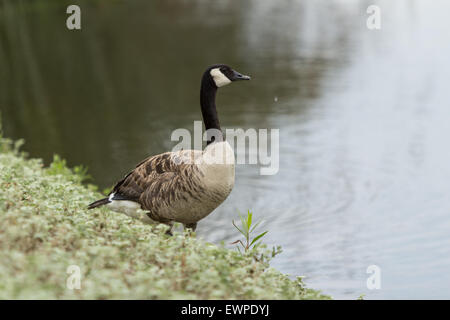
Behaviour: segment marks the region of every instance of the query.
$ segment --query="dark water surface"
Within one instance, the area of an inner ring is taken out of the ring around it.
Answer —
[[[26,139],[25,149],[34,157],[43,157],[48,164],[54,152],[68,159],[70,165],[84,164],[88,166],[94,182],[103,188],[111,185],[144,157],[170,150],[174,145],[169,136],[175,128],[193,129],[193,121],[201,119],[198,100],[200,76],[207,65],[222,61],[253,77],[251,82],[234,84],[219,91],[218,108],[223,128],[280,128],[280,170],[276,176],[260,176],[258,166],[240,165],[236,168],[236,187],[225,203],[199,224],[198,234],[212,242],[235,240],[237,234],[231,223],[239,211],[252,210],[257,218],[264,218],[268,232],[265,242],[283,246],[284,252],[273,261],[273,266],[292,275],[304,275],[308,284],[336,297],[353,299],[364,293],[367,298],[450,298],[450,150],[448,140],[450,136],[450,29],[448,1],[375,1],[382,9],[382,29],[370,32],[366,27],[368,1],[161,1],[76,1],[82,8],[82,31],[68,31],[65,26],[67,1],[24,1],[0,0],[0,106],[6,136]],[[373,263],[381,268],[381,290],[367,290],[367,267]]]

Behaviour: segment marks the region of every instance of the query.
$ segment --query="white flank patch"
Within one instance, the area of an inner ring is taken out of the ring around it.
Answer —
[[[112,200],[113,194],[108,198],[111,202],[106,205],[108,208],[114,211],[126,214],[128,216],[142,221],[146,223],[154,223],[156,222],[149,218],[144,210],[142,210],[140,204],[133,201],[123,200]]]
[[[121,212],[131,216],[135,215],[140,208],[139,204],[133,201],[121,200],[111,200],[113,201],[106,205],[111,209],[115,211]]]
[[[226,77],[220,70],[220,68],[215,68],[210,71],[210,75],[211,75],[217,87],[221,87],[227,85],[231,83],[231,80]]]

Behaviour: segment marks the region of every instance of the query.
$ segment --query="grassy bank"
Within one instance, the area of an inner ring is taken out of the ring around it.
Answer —
[[[101,196],[93,188],[82,185],[83,173],[82,169],[69,170],[63,161],[57,159],[48,168],[44,168],[41,159],[28,159],[18,151],[18,144],[0,136],[0,299],[237,299],[323,299],[327,297],[314,290],[306,288],[300,279],[293,280],[268,266],[271,254],[262,249],[244,254],[202,241],[185,234],[176,234],[172,237],[164,236],[165,226],[150,226],[105,209],[87,211],[85,205]],[[70,265],[78,266],[81,273],[81,289],[68,290],[66,283],[69,276],[67,270]]]

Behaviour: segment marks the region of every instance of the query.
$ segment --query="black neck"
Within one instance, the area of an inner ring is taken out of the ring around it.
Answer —
[[[202,115],[206,130],[213,129],[221,130],[216,108],[215,100],[217,91],[217,87],[207,71],[203,76],[201,85],[200,100]],[[208,134],[207,145],[217,140],[213,135],[211,138],[211,134]]]

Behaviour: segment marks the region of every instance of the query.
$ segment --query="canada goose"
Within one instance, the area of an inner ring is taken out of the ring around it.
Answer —
[[[207,68],[202,77],[200,95],[200,102],[203,119],[208,136],[207,145],[204,150],[185,150],[165,153],[149,157],[138,164],[134,170],[129,173],[117,183],[108,197],[91,203],[87,209],[91,209],[105,205],[114,211],[120,212],[148,223],[160,222],[172,226],[174,222],[180,222],[187,228],[196,229],[197,222],[208,215],[224,201],[230,193],[234,185],[235,173],[234,151],[228,143],[223,140],[216,109],[215,100],[217,89],[237,80],[250,80],[249,76],[242,75],[226,65],[218,64]],[[211,130],[217,134],[210,135]]]

